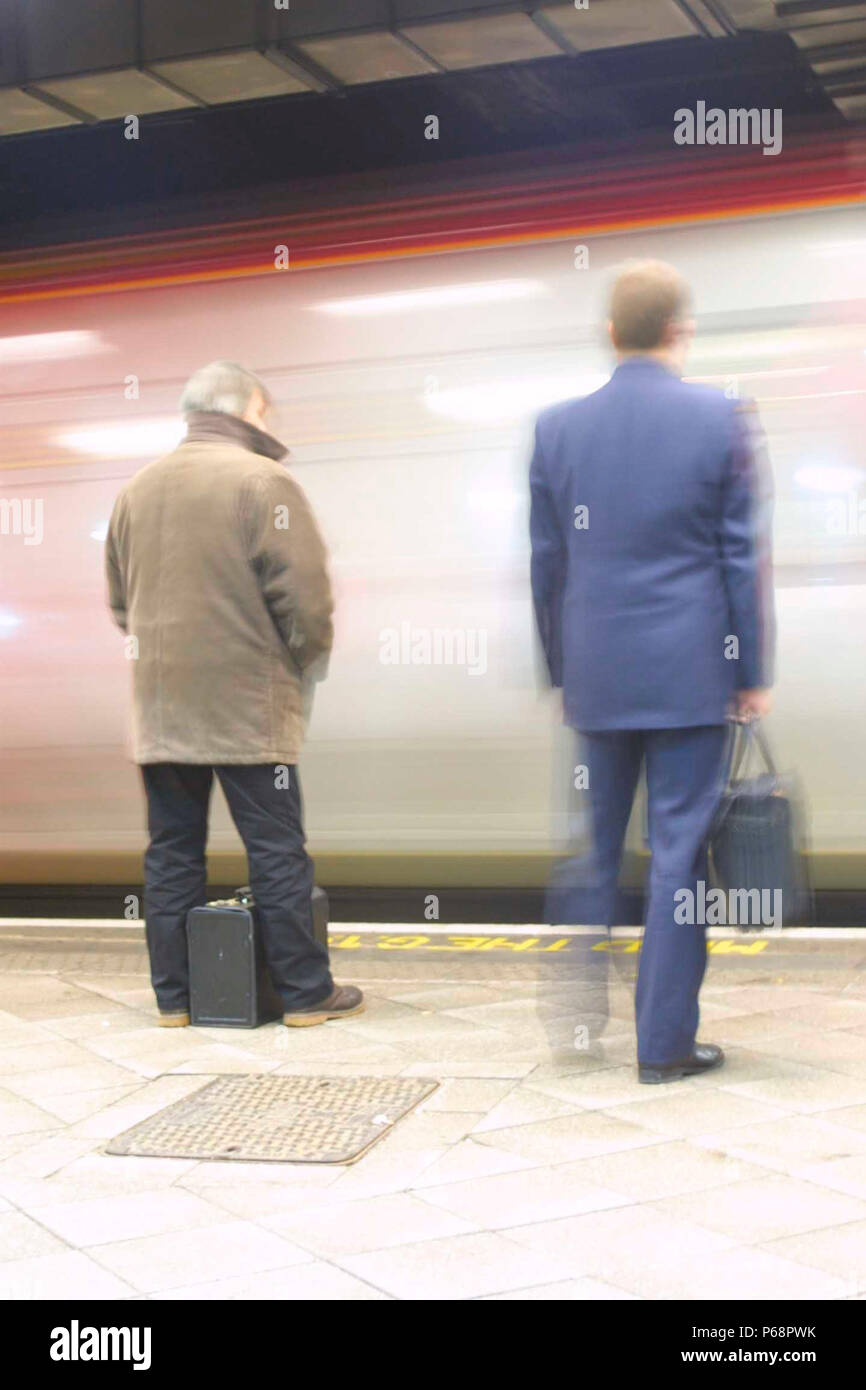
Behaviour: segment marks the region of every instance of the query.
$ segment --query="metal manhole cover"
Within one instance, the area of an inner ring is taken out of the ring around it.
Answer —
[[[191,1095],[171,1105],[112,1140],[104,1152],[112,1155],[306,1163],[351,1163],[358,1158],[402,1117],[437,1087],[438,1082],[420,1078],[233,1076],[219,1077]]]

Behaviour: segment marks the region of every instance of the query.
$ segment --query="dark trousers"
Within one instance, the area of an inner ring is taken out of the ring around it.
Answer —
[[[294,766],[288,768],[288,786],[281,785],[287,774],[270,764],[205,766],[189,764],[161,763],[141,766],[147,799],[150,842],[145,857],[145,918],[153,987],[161,1011],[184,1010],[189,1005],[189,973],[185,923],[189,910],[206,902],[206,847],[210,793],[215,771],[248,856],[249,883],[256,901],[265,950],[273,981],[288,1010],[320,1002],[333,988],[327,950],[314,940],[312,914],[313,865],[305,849],[299,779]]]
[[[638,1058],[643,1065],[666,1065],[687,1058],[695,1042],[699,1018],[698,995],[706,966],[705,925],[676,919],[685,915],[680,890],[691,890],[696,903],[698,879],[708,880],[707,839],[719,798],[726,731],[724,725],[679,729],[644,730],[585,733],[581,735],[582,761],[587,764],[594,843],[585,880],[593,906],[594,921],[607,927],[615,923],[618,878],[625,835],[642,762],[646,762],[649,837],[652,856],[648,900],[636,991]]]

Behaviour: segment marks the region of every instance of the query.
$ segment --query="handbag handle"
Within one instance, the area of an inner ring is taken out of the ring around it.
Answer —
[[[770,751],[768,741],[759,720],[752,720],[741,724],[735,720],[730,751],[728,781],[733,783],[741,767],[748,758],[749,751],[756,743],[769,773],[773,776],[777,775],[776,767]]]

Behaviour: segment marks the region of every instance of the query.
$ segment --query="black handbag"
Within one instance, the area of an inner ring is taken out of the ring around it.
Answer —
[[[758,721],[731,724],[726,759],[726,782],[710,835],[710,847],[715,884],[727,895],[727,923],[742,930],[764,930],[771,927],[811,924],[813,914],[805,852],[805,812],[799,781],[793,774],[780,775],[776,769],[765,734]],[[765,770],[753,776],[742,775],[754,750],[759,751]]]

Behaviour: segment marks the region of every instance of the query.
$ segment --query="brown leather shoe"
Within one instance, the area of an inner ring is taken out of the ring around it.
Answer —
[[[182,1011],[164,1012],[160,1011],[158,1022],[159,1027],[183,1027],[190,1026],[190,1015],[188,1011]]]
[[[364,997],[360,989],[353,986],[336,986],[331,994],[318,1004],[284,1014],[283,1023],[289,1027],[299,1027],[316,1025],[332,1019],[337,1019],[362,1013],[365,1009]]]

